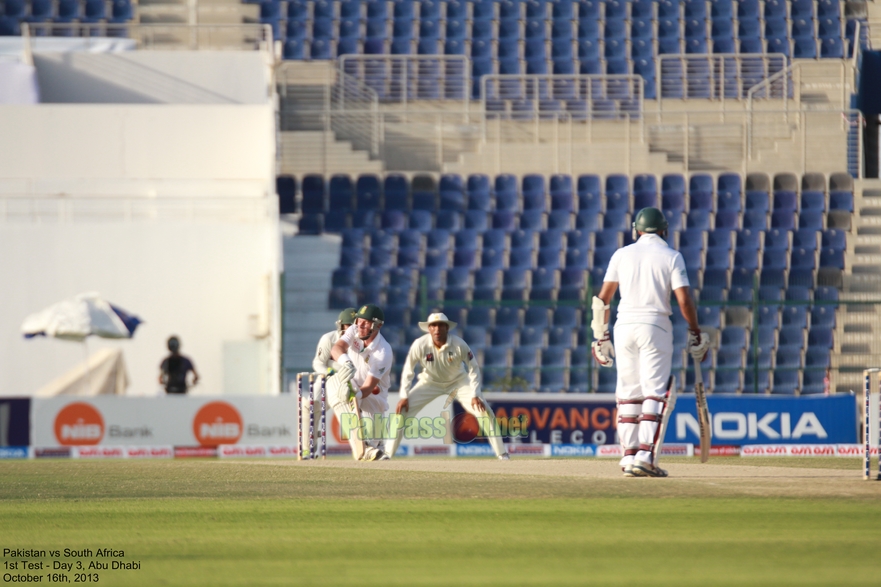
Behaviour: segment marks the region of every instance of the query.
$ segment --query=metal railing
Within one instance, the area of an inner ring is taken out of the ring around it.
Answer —
[[[318,78],[304,78],[301,72],[281,67],[276,73],[280,103],[278,130],[321,130],[334,133],[336,139],[350,141],[354,148],[368,152],[373,159],[379,156],[380,146],[378,97],[375,91],[357,79],[339,70],[323,70]]]
[[[657,64],[658,94],[660,98],[687,99],[707,99],[720,102],[724,105],[729,103],[733,104],[746,98],[751,88],[786,69],[788,65],[788,59],[782,54],[709,54],[707,55],[659,55]],[[663,108],[665,100],[661,100],[659,106]]]
[[[846,169],[859,178],[862,174],[861,116],[846,107],[852,86],[849,62],[842,60],[834,80],[821,71],[809,80],[798,65],[789,67],[785,55],[663,55],[658,60],[658,77],[662,91],[672,79],[684,98],[702,98],[700,112],[669,106],[671,100],[658,100],[658,109],[646,110],[642,76],[486,75],[481,81],[481,111],[468,109],[468,59],[463,57],[346,55],[340,59],[339,68],[376,93],[378,108],[352,102],[321,114],[330,120],[342,116],[368,121],[359,125],[376,131],[368,146],[371,157],[383,159],[386,170],[455,172],[469,166],[502,172],[533,166],[533,171],[583,173],[606,157],[616,168],[629,172],[651,171],[659,162],[656,153],[686,172],[693,170],[770,171],[764,167],[806,172],[821,166],[828,172]],[[817,91],[831,96],[828,104],[801,104],[802,89],[808,85],[823,86]],[[836,60],[820,60],[816,63],[836,65]],[[530,153],[522,152],[529,144],[536,148]]]
[[[471,74],[470,61],[466,56],[446,55],[345,55],[339,58],[339,70],[357,79],[375,91],[380,101],[385,104],[400,104],[405,107],[414,101],[433,100],[442,100],[453,109],[468,110],[471,92]]]
[[[454,172],[473,169],[493,173],[530,171],[552,173],[585,173],[612,168],[625,173],[653,172],[659,156],[664,158],[659,164],[671,164],[685,172],[703,170],[741,172],[782,170],[796,172],[849,170],[854,177],[863,177],[862,114],[855,110],[662,111],[650,111],[634,116],[620,111],[612,121],[602,115],[576,116],[569,112],[546,112],[528,119],[508,118],[497,112],[438,110],[330,110],[317,114],[331,128],[361,129],[363,140],[359,142],[354,133],[348,138],[384,162],[386,170]]]
[[[481,96],[483,111],[487,120],[521,120],[552,119],[565,112],[573,120],[602,119],[634,119],[640,116],[644,107],[644,79],[637,75],[500,75],[484,75],[481,80]]]

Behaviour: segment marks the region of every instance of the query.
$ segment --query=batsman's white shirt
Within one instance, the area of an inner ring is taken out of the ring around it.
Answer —
[[[689,283],[683,256],[677,251],[669,247],[665,240],[655,234],[643,234],[638,241],[614,252],[605,275],[604,281],[617,282],[619,286],[620,300],[617,311],[617,324],[628,323],[647,323],[670,327],[669,317],[672,313],[670,302],[672,291],[681,287],[688,287]]]
[[[435,347],[430,335],[427,334],[415,340],[411,346],[402,371],[400,393],[401,399],[408,398],[412,387],[416,364],[422,369],[417,378],[419,382],[449,389],[457,388],[468,385],[476,397],[482,397],[480,371],[471,349],[463,339],[453,335],[448,335],[447,343],[439,349]]]
[[[660,236],[645,233],[634,243],[617,251],[611,258],[604,280],[619,283],[620,299],[614,333],[614,343],[617,372],[616,396],[622,400],[637,400],[649,397],[663,397],[672,366],[673,340],[670,299],[673,290],[689,286],[685,263],[680,253],[670,247]]]
[[[316,350],[316,354],[312,362],[313,372],[325,374],[328,368],[338,369],[338,365],[332,358],[331,349],[340,338],[340,334],[338,330],[334,330],[323,335],[320,339]]]
[[[393,355],[392,348],[380,332],[369,345],[365,347],[364,343],[358,336],[358,331],[356,326],[352,324],[340,338],[348,344],[347,354],[351,359],[356,369],[352,382],[359,388],[366,380],[371,375],[379,380],[380,393],[363,397],[361,401],[361,410],[372,413],[385,413],[388,409],[388,392],[390,385],[390,374],[393,361]]]

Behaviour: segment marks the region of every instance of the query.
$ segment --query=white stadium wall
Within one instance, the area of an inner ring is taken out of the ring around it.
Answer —
[[[78,104],[74,105],[0,106],[0,128],[5,129],[0,138],[0,193],[13,195],[52,194],[82,195],[111,194],[158,196],[234,195],[267,197],[275,192],[275,119],[272,105],[110,105]]]
[[[271,60],[266,53],[254,51],[126,51],[107,53],[66,52],[62,53],[41,52],[33,55],[40,91],[40,103],[191,104],[265,104],[270,100]]]
[[[107,346],[122,349],[130,376],[130,395],[148,396],[159,393],[158,370],[169,334],[181,336],[184,353],[192,357],[202,378],[195,395],[278,393],[280,322],[278,286],[280,243],[275,185],[276,137],[274,104],[267,88],[272,79],[266,52],[143,52],[94,55],[36,55],[37,68],[44,76],[43,99],[57,102],[32,105],[0,105],[0,234],[0,281],[3,285],[3,308],[0,312],[0,396],[29,395],[84,360],[84,345],[56,340],[24,340],[19,331],[25,316],[82,292],[95,291],[145,320],[132,341],[88,340],[89,350]]]
[[[182,352],[192,358],[202,379],[192,393],[200,395],[278,393],[278,355],[277,284],[277,231],[271,211],[252,222],[230,219],[168,219],[160,222],[4,223],[0,228],[0,280],[4,284],[3,307],[0,317],[0,395],[27,396],[85,360],[84,344],[40,337],[26,340],[19,331],[25,317],[61,300],[86,291],[97,291],[111,302],[145,320],[131,340],[86,339],[89,352],[105,347],[121,348],[129,375],[128,395],[147,396],[162,393],[157,380],[161,360],[167,354],[166,338],[173,334],[181,336]],[[231,381],[227,363],[241,363],[243,367]],[[224,347],[239,350],[239,354],[224,353]],[[255,364],[254,354],[263,359]]]

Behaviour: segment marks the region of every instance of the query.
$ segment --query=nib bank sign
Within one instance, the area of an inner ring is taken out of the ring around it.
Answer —
[[[213,401],[202,406],[193,419],[193,435],[201,446],[217,446],[223,444],[236,444],[242,435],[244,427],[242,417],[238,410],[231,404],[223,401]]]
[[[712,395],[707,398],[711,418],[714,444],[748,445],[753,444],[814,444],[857,443],[857,421],[855,397],[847,395],[825,397],[781,397],[765,396],[759,397]],[[684,442],[699,443],[698,426],[694,396],[689,394],[681,394],[677,399],[664,442]]]

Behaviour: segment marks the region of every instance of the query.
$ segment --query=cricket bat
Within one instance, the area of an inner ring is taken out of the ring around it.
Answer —
[[[661,424],[657,428],[653,452],[653,460],[652,464],[657,467],[662,450],[664,440],[670,417],[674,409],[677,395],[676,391],[674,387],[675,383],[675,378],[671,375],[668,381],[666,396],[666,402],[663,409]]]
[[[699,425],[700,439],[700,448],[701,462],[704,463],[708,461],[712,438],[710,418],[699,360],[694,360],[695,372],[695,398]]]
[[[357,399],[357,391],[352,384],[348,382],[349,395],[351,396],[351,403],[353,404],[354,410],[359,422],[359,429],[356,431],[351,431],[350,434],[354,433],[360,436],[361,433],[360,428],[360,419],[361,415],[360,406]],[[363,438],[357,438],[361,442],[355,443],[355,458],[359,460],[363,458],[366,451],[365,442]]]

